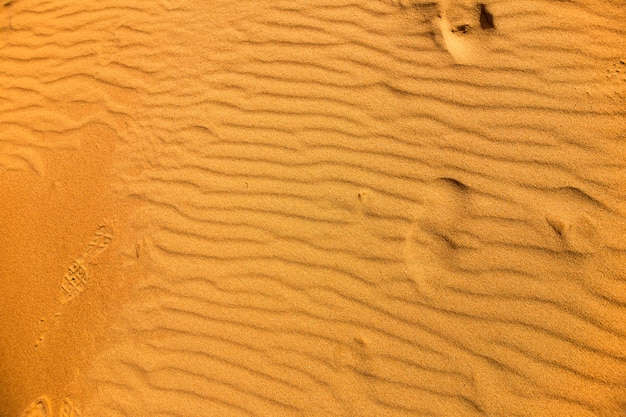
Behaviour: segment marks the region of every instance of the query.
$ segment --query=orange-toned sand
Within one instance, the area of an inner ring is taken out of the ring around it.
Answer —
[[[626,4],[621,0],[450,0],[126,1],[0,0],[0,417],[359,416],[625,417],[626,408]]]

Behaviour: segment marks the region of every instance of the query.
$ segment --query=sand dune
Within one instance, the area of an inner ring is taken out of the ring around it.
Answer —
[[[5,0],[0,11],[0,294],[0,416],[273,416],[626,416],[626,106],[626,8],[621,0],[557,1],[489,1],[441,0],[197,2],[175,0],[74,2],[58,0]]]

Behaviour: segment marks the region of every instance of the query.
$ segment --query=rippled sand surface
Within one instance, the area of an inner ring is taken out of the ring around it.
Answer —
[[[626,410],[626,7],[622,0],[485,0],[484,4],[461,0],[128,1],[0,0],[0,417],[121,417],[260,416],[624,417]]]

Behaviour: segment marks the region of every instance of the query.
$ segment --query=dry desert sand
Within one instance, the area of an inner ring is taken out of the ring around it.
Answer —
[[[626,411],[626,5],[623,0],[276,0],[239,1],[141,0],[134,1],[0,0],[0,417],[119,417],[260,416],[625,417]]]

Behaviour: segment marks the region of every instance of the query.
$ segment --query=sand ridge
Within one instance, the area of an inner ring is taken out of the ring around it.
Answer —
[[[4,303],[0,303],[0,385],[0,416],[17,416],[48,402],[85,416],[550,416],[617,417],[626,413],[626,219],[624,163],[626,10],[619,1],[493,1],[439,0],[321,1],[197,2],[172,0],[78,4],[59,1],[14,0],[1,9],[0,84],[6,89],[0,107],[0,186],[2,190],[0,254]],[[97,254],[84,248],[104,223]]]

